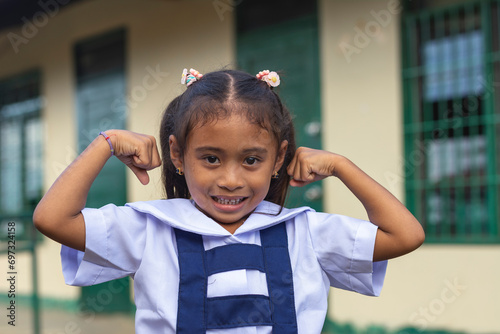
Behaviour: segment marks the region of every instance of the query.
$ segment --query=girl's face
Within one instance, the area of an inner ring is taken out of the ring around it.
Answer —
[[[182,157],[179,153],[179,149],[175,136],[170,137],[171,154],[174,165],[183,170],[190,193],[198,208],[225,228],[232,233],[239,227],[256,207],[267,195],[269,188],[272,174],[280,169],[283,162],[288,142],[283,142],[277,151],[276,139],[265,129],[256,124],[250,123],[245,116],[236,114],[195,128],[189,134],[186,143],[186,149]]]

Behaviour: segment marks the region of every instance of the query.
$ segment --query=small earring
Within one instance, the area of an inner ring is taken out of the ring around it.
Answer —
[[[272,176],[272,179],[278,179],[279,177],[279,173],[276,171],[275,171]]]
[[[180,175],[180,176],[184,175],[183,170],[182,172],[181,168],[177,168],[176,170],[176,174]]]

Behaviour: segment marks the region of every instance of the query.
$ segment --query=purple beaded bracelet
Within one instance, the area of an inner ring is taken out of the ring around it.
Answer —
[[[100,135],[104,136],[104,137],[108,143],[110,147],[112,157],[114,154],[114,149],[111,142],[110,137],[111,136],[109,136],[103,131],[99,133],[101,134]]]

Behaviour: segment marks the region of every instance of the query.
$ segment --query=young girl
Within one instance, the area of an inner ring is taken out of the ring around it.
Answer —
[[[264,71],[255,76],[232,70],[213,72],[204,76],[192,70],[184,72],[182,81],[188,85],[186,91],[172,101],[165,111],[160,128],[161,160],[153,137],[122,130],[109,130],[101,133],[77,159],[63,172],[38,205],[34,213],[34,223],[41,232],[63,245],[61,253],[65,280],[70,285],[91,285],[127,276],[134,278],[137,333],[320,333],[325,319],[329,287],[333,286],[369,295],[379,295],[385,274],[386,260],[411,252],[423,243],[424,233],[419,223],[399,201],[345,157],[325,151],[295,147],[294,131],[290,115],[272,88],[279,84],[279,76],[274,72]],[[127,204],[123,207],[108,205],[98,209],[84,208],[89,188],[106,162],[113,155],[126,164],[143,184],[149,183],[148,171],[163,164],[163,180],[168,199]],[[283,208],[288,186],[302,186],[329,176],[338,177],[365,206],[370,222],[332,214],[318,213],[307,207],[289,209]]]

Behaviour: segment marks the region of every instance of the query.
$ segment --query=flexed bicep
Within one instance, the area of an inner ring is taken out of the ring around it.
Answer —
[[[99,135],[62,173],[47,192],[37,206],[33,215],[33,221],[38,230],[56,241],[73,248],[81,250],[85,250],[85,222],[81,212],[85,206],[90,187],[108,160],[113,154],[133,170],[143,184],[148,183],[149,177],[147,171],[157,167],[161,164],[154,137],[123,130],[107,130],[105,136]]]

